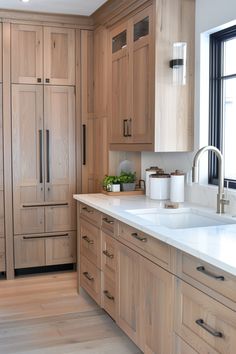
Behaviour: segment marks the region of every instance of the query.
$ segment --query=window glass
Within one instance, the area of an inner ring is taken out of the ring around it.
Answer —
[[[232,38],[234,39],[226,40],[224,43],[224,63],[223,68],[224,66],[223,75],[223,76],[232,75],[232,74],[236,74],[236,38]]]

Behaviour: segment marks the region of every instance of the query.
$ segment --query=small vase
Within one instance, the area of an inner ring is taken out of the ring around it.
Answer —
[[[135,182],[131,183],[121,183],[121,190],[124,191],[134,191],[135,189]]]
[[[120,192],[120,184],[112,184],[111,187],[111,191],[114,192]]]

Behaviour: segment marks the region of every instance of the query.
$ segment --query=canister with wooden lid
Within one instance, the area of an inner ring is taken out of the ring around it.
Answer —
[[[174,171],[176,172],[171,173],[170,186],[170,201],[173,202],[181,203],[184,202],[184,183],[185,177],[184,173],[178,170]]]
[[[160,170],[159,167],[155,166],[151,166],[151,167],[146,169],[145,174],[146,189],[146,193],[145,193],[149,198],[150,192],[150,176],[151,174],[155,174]]]
[[[156,173],[158,174],[154,174],[150,175],[150,197],[151,199],[162,200],[168,200],[170,196],[170,176],[169,174],[161,173]]]

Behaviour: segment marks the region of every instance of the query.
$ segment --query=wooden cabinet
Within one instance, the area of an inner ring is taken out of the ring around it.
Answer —
[[[63,264],[66,263],[75,263],[76,251],[75,245],[76,243],[76,237],[75,232],[67,232],[69,233],[53,234],[25,235],[19,235],[14,237],[14,247],[15,267],[16,269],[42,266]]]
[[[56,85],[75,85],[75,30],[73,29],[50,27],[45,27],[34,25],[12,24],[11,27],[11,65],[12,83],[32,84],[40,84],[42,83]]]
[[[100,269],[99,269],[85,257],[84,258],[81,254],[80,273],[80,284],[96,302],[100,305],[101,303],[101,273]]]
[[[13,188],[14,210],[14,233],[19,234],[64,231],[75,229],[75,204],[71,196],[75,190],[75,120],[74,89],[70,87],[47,87],[43,90],[43,86],[31,85],[12,85],[12,114]]]
[[[110,149],[121,151],[154,151],[161,152],[184,151],[191,151],[193,147],[194,83],[194,32],[195,0],[178,0],[174,2],[170,0],[165,1],[157,0],[149,7],[127,18],[122,22],[114,26],[110,31],[109,44],[109,99]],[[184,65],[180,67],[171,67],[171,60],[178,57],[184,60]],[[183,48],[182,53],[175,49]]]
[[[140,267],[139,256],[137,253],[120,243],[119,243],[117,247],[117,322],[121,329],[138,345],[140,345],[140,310],[139,312],[140,304],[140,280],[139,276],[140,272]]]
[[[192,348],[183,340],[179,336],[175,335],[174,340],[174,345],[173,354],[201,354],[199,353],[198,353]]]
[[[4,272],[6,267],[5,266],[5,240],[4,238],[0,238],[0,272]]]
[[[176,333],[188,343],[198,352],[202,354],[214,353],[227,354],[235,353],[236,337],[236,319],[235,312],[188,284],[176,278],[176,304],[175,308],[176,312],[175,319],[175,327]]]
[[[97,267],[100,269],[101,267],[101,238],[100,229],[92,225],[86,221],[82,219],[81,218],[80,225],[80,250],[81,254]]]
[[[153,139],[152,121],[153,122],[151,103],[152,103],[153,63],[153,42],[152,7],[149,7],[123,24],[116,27],[111,31],[110,36],[111,68],[110,72],[111,80],[110,96],[111,94],[110,105],[110,144],[151,144]]]
[[[3,57],[3,37],[2,22],[0,25],[0,82],[4,81],[2,80],[3,78],[3,67],[2,63]],[[1,99],[2,97],[2,92],[1,94]]]

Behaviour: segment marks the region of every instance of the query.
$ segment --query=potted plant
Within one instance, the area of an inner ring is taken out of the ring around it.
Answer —
[[[124,191],[131,191],[135,190],[135,188],[136,182],[135,184],[136,178],[136,172],[127,172],[121,171],[121,173],[119,177],[120,182],[121,186],[121,190]]]
[[[118,176],[110,176],[106,175],[103,180],[103,189],[107,191],[111,191],[118,192],[120,191],[120,181]]]

